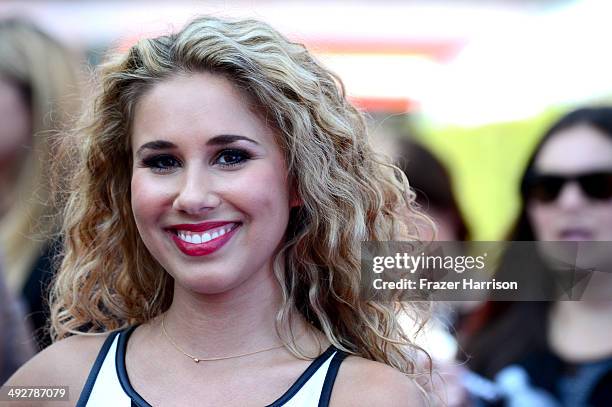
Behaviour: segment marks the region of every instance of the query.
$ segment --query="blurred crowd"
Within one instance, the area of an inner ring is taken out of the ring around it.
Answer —
[[[76,58],[59,43],[31,23],[16,19],[0,20],[0,383],[4,382],[19,366],[50,343],[46,325],[48,320],[48,290],[60,251],[60,241],[57,233],[61,220],[52,187],[65,181],[51,178],[49,169],[54,160],[57,135],[68,128],[79,113],[81,73]],[[440,376],[440,397],[450,406],[612,406],[612,299],[608,301],[500,301],[459,302],[437,307],[432,322],[447,340],[423,343],[434,358],[434,372]],[[612,241],[612,107],[580,107],[562,116],[541,136],[515,188],[521,199],[521,207],[514,225],[504,238],[509,241]],[[393,145],[387,151],[407,177],[420,207],[436,223],[436,232],[423,238],[444,241],[467,241],[472,235],[459,202],[450,168],[422,138],[408,128],[409,118],[388,130],[385,135]],[[544,272],[550,267],[544,253],[535,253],[532,260]],[[604,272],[598,284],[612,286]],[[453,351],[444,353],[436,346],[445,346]]]

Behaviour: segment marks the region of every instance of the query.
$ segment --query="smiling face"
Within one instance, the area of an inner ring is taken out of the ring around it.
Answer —
[[[208,72],[173,77],[155,85],[142,96],[135,110],[132,139],[133,169],[131,184],[131,200],[135,221],[140,235],[151,254],[175,278],[175,283],[189,290],[204,294],[218,294],[239,286],[255,277],[272,278],[271,261],[283,238],[289,218],[290,196],[285,160],[272,131],[250,107],[246,98],[225,78]]]
[[[612,198],[598,199],[587,196],[578,183],[574,181],[565,183],[561,188],[556,199],[546,202],[530,198],[527,203],[528,216],[533,228],[536,239],[546,241],[575,241],[579,240],[612,241]],[[585,125],[575,125],[556,134],[544,145],[535,162],[535,169],[538,174],[570,177],[597,172],[612,172],[612,139],[591,126]]]

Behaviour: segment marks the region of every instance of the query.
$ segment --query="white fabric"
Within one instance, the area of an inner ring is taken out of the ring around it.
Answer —
[[[116,335],[101,367],[87,403],[87,407],[131,407],[131,399],[124,391],[119,381],[115,360],[118,340],[121,335]]]
[[[131,407],[131,399],[124,391],[119,380],[116,363],[116,358],[117,346],[120,335],[116,335],[110,347],[98,374],[90,395],[86,405],[88,407]],[[335,351],[327,359],[298,391],[295,395],[284,404],[283,407],[315,407],[318,405],[327,372],[329,368],[331,361],[336,353]]]
[[[335,354],[335,351],[317,370],[293,397],[282,406],[285,407],[315,407],[318,405],[327,372],[332,359]]]

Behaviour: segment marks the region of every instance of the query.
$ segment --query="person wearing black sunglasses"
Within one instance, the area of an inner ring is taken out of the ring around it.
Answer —
[[[536,172],[531,173],[526,179],[525,186],[527,190],[524,194],[541,203],[551,203],[556,201],[567,183],[576,182],[583,196],[589,199],[606,201],[612,198],[612,168],[607,170],[594,171],[571,175],[572,174],[539,174]]]
[[[612,406],[612,297],[609,301],[503,302],[489,301],[471,317],[462,336],[465,351],[469,356],[468,367],[492,379],[507,366],[518,365],[527,374],[530,386],[549,393],[562,406]],[[523,241],[612,241],[612,107],[590,107],[576,110],[562,117],[544,134],[528,163],[520,184],[522,209],[508,240]],[[529,270],[541,270],[541,274],[552,272],[542,253],[530,259]],[[607,277],[609,273],[598,273]]]
[[[612,240],[612,109],[598,108],[575,111],[563,119],[547,133],[533,157],[521,183],[521,192],[526,205],[526,214],[532,227],[534,240],[572,240]],[[593,121],[587,122],[590,117]]]

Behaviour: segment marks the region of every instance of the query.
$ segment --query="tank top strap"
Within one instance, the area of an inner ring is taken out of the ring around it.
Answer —
[[[116,362],[119,339],[126,330],[113,332],[107,337],[102,346],[90,371],[87,379],[76,405],[78,407],[105,406],[112,405],[115,407],[127,407],[131,406],[131,401],[124,392],[118,379]]]
[[[318,407],[328,407],[331,397],[333,386],[339,370],[341,364],[348,355],[345,351],[338,350],[333,357],[330,363],[324,382],[321,394],[319,401]]]
[[[295,407],[312,406],[327,407],[330,399],[334,383],[341,363],[347,355],[345,352],[339,350],[331,345],[325,352],[315,359],[283,396],[267,407]]]
[[[124,407],[138,406],[143,407],[151,407],[133,388],[127,376],[125,365],[125,353],[130,335],[137,326],[132,326],[124,330],[111,333],[104,342],[91,369],[76,406],[81,407],[103,406]],[[327,350],[315,359],[286,392],[268,407],[328,407],[331,397],[332,391],[341,363],[349,355],[331,345]]]

